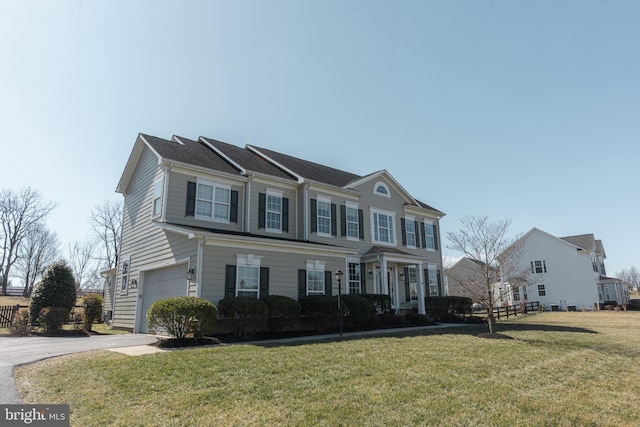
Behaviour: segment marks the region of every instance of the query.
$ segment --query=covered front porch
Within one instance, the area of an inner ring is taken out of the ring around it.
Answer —
[[[406,253],[394,248],[374,246],[361,257],[360,261],[363,266],[363,274],[366,274],[367,292],[390,296],[392,307],[396,314],[417,310],[418,314],[426,314],[425,299],[427,295],[425,284],[429,278],[425,277],[426,261],[419,257]],[[434,279],[434,283],[429,285],[429,295],[439,295],[438,281]]]

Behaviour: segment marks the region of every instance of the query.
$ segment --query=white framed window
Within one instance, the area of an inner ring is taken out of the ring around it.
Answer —
[[[209,219],[222,222],[229,222],[231,191],[230,187],[209,182],[199,182],[197,183],[196,200],[196,207],[195,212],[197,218],[205,219]]]
[[[347,204],[345,212],[346,212],[346,228],[347,238],[352,239],[359,239],[359,227],[358,206]]]
[[[425,244],[427,249],[431,249],[434,250],[436,249],[436,245],[435,228],[433,223],[425,221]]]
[[[414,267],[409,267],[407,270],[408,274],[409,292],[410,301],[418,301],[418,290],[417,269]]]
[[[438,296],[437,270],[434,268],[430,266],[427,271],[428,276],[429,288],[430,296]]]
[[[282,231],[282,208],[283,204],[282,199],[282,192],[277,192],[269,190],[266,195],[266,229],[269,231]]]
[[[406,243],[408,247],[416,247],[415,222],[413,218],[409,217],[408,217],[406,218],[405,219],[405,225]]]
[[[540,284],[538,285],[537,286],[538,292],[538,296],[546,296],[546,289],[544,284]]]
[[[395,231],[394,227],[395,219],[395,214],[381,211],[376,211],[372,210],[372,240],[376,243],[383,243],[395,245]]]
[[[262,256],[257,256],[250,254],[237,255],[236,263],[236,296],[243,297],[259,298],[260,280],[260,268]]]
[[[348,272],[349,294],[357,294],[361,293],[361,286],[360,271],[361,273],[360,263],[348,262]]]
[[[312,261],[307,261],[306,265],[307,283],[307,295],[325,295],[325,262],[316,260]]]
[[[162,203],[163,181],[159,180],[154,183],[153,192],[153,209],[152,216],[157,217],[161,215],[162,207]]]
[[[331,201],[332,200],[318,197],[317,202],[317,233],[320,234],[330,236],[331,234]]]
[[[374,186],[374,194],[390,198],[390,192],[388,187],[385,182],[379,181]]]
[[[120,293],[123,294],[127,294],[128,286],[130,271],[130,258],[127,258],[123,260],[122,265],[121,282]]]
[[[531,261],[531,272],[532,274],[536,274],[547,273],[546,260],[534,260],[536,261]]]

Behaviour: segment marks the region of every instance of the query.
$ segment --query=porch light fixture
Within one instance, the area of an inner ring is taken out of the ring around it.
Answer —
[[[369,278],[373,278],[373,270],[368,270],[368,276]]]
[[[337,280],[338,284],[338,304],[339,326],[339,332],[341,338],[343,334],[343,322],[342,307],[341,298],[342,294],[341,289],[341,283],[344,273],[340,270],[335,271],[335,276]]]
[[[187,278],[190,282],[192,278],[195,271],[194,268],[189,268],[187,274]]]
[[[129,283],[129,288],[137,288],[137,281],[136,279],[132,279]]]

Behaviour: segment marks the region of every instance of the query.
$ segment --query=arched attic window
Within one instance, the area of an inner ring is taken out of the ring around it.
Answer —
[[[374,194],[386,197],[390,197],[390,192],[388,187],[384,182],[380,181],[374,185]]]

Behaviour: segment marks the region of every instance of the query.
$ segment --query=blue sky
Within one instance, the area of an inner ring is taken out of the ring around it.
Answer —
[[[511,219],[513,234],[537,227],[558,236],[593,233],[605,243],[609,275],[639,263],[638,198],[640,143],[640,2],[635,1],[297,1],[4,1],[0,2],[0,118],[1,149],[0,188],[17,188],[29,185],[40,190],[45,199],[59,202],[48,224],[67,243],[90,235],[89,211],[104,199],[122,199],[114,190],[139,131],[168,139],[174,134],[196,139],[199,134],[241,146],[250,143],[360,174],[386,169],[415,197],[445,212],[442,232],[457,230],[464,215],[489,215],[492,220]]]

